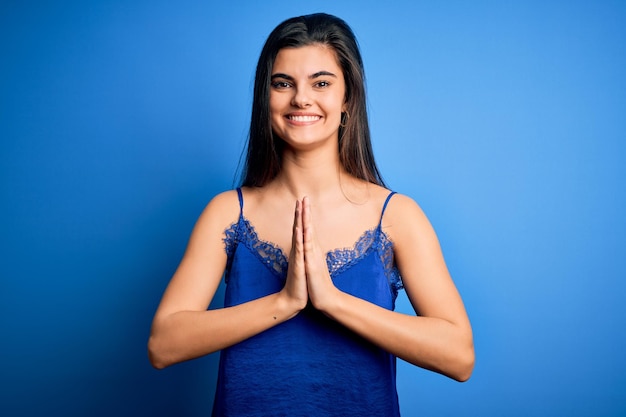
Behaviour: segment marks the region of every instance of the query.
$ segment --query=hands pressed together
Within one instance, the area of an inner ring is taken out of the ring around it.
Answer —
[[[318,242],[313,224],[310,201],[308,197],[304,197],[301,201],[296,201],[292,237],[292,243],[289,258],[289,264],[285,286],[281,292],[289,302],[293,304],[298,311],[304,308],[309,300],[316,309],[324,311],[326,307],[339,292],[333,283],[326,264],[325,255]]]

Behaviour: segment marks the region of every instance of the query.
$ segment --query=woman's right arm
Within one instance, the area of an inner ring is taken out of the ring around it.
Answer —
[[[294,244],[290,258],[290,269],[286,287],[280,292],[232,307],[211,310],[207,310],[221,280],[227,260],[223,241],[225,229],[238,217],[232,215],[239,212],[237,196],[233,190],[216,196],[207,206],[196,223],[186,251],[162,298],[153,320],[148,346],[149,360],[155,368],[161,369],[173,364],[209,354],[237,343],[293,317],[306,305],[306,287],[303,257],[298,255],[299,245]],[[302,229],[294,222],[294,242],[301,241],[295,237]]]

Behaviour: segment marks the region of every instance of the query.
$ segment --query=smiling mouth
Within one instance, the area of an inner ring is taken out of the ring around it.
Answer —
[[[321,119],[321,116],[309,115],[290,115],[286,117],[291,121],[304,123],[308,122],[312,122],[317,121]]]

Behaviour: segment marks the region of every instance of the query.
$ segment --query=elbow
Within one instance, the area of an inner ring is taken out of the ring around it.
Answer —
[[[161,345],[158,339],[153,335],[151,335],[148,341],[148,358],[152,366],[157,370],[161,370],[167,367],[173,363],[167,360],[167,356],[164,354],[164,350]]]
[[[465,382],[469,380],[473,372],[474,366],[474,362],[473,358],[470,360],[468,360],[459,365],[459,366],[452,378],[459,382]]]
[[[459,382],[465,382],[469,380],[473,372],[474,367],[475,363],[475,354],[474,350],[473,343],[470,343],[463,351],[459,353],[457,360],[457,364],[454,372],[451,376],[455,380]]]

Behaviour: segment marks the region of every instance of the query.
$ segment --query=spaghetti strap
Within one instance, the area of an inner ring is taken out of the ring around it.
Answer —
[[[382,220],[389,201],[394,194],[396,194],[396,192],[395,191],[391,191],[387,197],[385,201],[382,209],[378,227],[380,229],[382,225]]]
[[[239,186],[236,190],[238,194],[239,203],[240,207],[240,215],[243,215],[243,203],[244,205],[242,191],[240,187]]]

